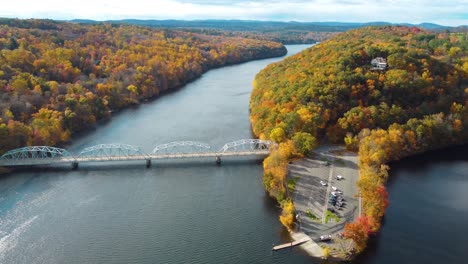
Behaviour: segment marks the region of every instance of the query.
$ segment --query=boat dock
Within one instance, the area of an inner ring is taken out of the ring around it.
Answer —
[[[299,240],[294,241],[287,243],[275,246],[274,246],[272,250],[275,251],[281,250],[284,249],[293,247],[302,244],[311,240],[310,237],[306,237],[308,238],[303,238]]]

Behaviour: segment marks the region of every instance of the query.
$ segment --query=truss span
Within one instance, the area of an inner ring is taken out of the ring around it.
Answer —
[[[117,157],[123,157],[142,156],[146,156],[148,155],[141,151],[139,147],[131,145],[125,144],[101,144],[85,148],[79,153],[79,157],[86,157],[90,158],[101,157],[110,157],[108,158]]]
[[[29,146],[11,150],[3,154],[0,158],[0,160],[15,160],[15,161],[31,159],[56,159],[66,157],[71,157],[72,155],[65,149],[46,146]]]
[[[265,140],[255,139],[243,139],[237,141],[226,143],[219,151],[220,153],[235,152],[247,152],[245,151],[254,152],[258,152],[269,151],[271,147],[277,145],[274,142]]]
[[[179,141],[177,142],[172,142],[156,146],[153,150],[152,153],[154,155],[180,154],[201,153],[206,153],[211,152],[211,146],[205,143],[193,141]]]

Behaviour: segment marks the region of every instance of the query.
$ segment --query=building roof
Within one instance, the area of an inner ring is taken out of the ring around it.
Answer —
[[[377,57],[371,60],[371,64],[386,64],[387,62],[385,58],[379,57]]]

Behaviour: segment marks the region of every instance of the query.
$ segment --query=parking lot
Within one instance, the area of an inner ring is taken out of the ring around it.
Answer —
[[[313,159],[304,159],[293,162],[289,165],[289,172],[288,176],[296,178],[296,188],[292,195],[295,206],[298,219],[298,231],[302,231],[311,237],[314,241],[320,242],[320,235],[332,235],[332,240],[325,243],[330,247],[336,237],[342,232],[346,222],[352,222],[359,213],[359,200],[357,197],[358,190],[356,184],[358,178],[357,157],[355,153],[348,152],[339,147],[337,148],[325,147],[316,151]],[[334,217],[326,216],[327,209],[333,212],[339,217],[339,221],[335,221]],[[336,202],[334,206],[330,201],[331,192],[340,197],[335,199]],[[342,176],[341,180],[336,179],[338,175]],[[338,207],[338,199],[342,204]]]

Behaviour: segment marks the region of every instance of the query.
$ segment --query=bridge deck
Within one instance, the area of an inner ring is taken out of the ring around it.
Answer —
[[[0,166],[25,166],[48,165],[70,163],[97,162],[106,162],[129,161],[163,160],[174,159],[188,159],[226,157],[260,156],[267,156],[270,152],[267,150],[257,151],[225,152],[227,153],[217,152],[194,153],[162,154],[122,156],[80,157],[67,157],[26,159],[20,160],[0,160]]]

